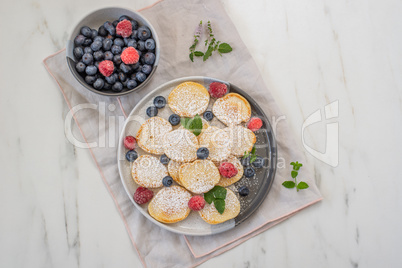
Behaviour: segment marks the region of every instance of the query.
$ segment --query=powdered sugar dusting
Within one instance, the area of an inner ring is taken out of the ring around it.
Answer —
[[[230,178],[226,178],[222,176],[221,176],[220,180],[217,185],[225,187],[231,185],[236,182],[240,180],[242,178],[244,171],[244,169],[239,159],[233,156],[231,156],[226,159],[220,162],[228,162],[233,164],[238,171],[238,172],[234,177]]]
[[[208,160],[197,160],[192,163],[189,163],[181,166],[179,172],[180,181],[185,188],[194,193],[199,194],[207,192],[213,188],[218,182],[220,178],[219,169],[214,165],[212,161]]]
[[[179,178],[179,169],[180,167],[183,163],[172,160],[170,160],[168,166],[168,170],[169,174],[173,179],[175,181],[180,185],[182,185]]]
[[[203,209],[199,211],[200,216],[207,222],[211,224],[215,224],[220,223],[226,221],[235,217],[239,214],[240,210],[240,203],[236,196],[231,190],[227,189],[227,194],[225,200],[225,209],[222,215],[216,209],[213,202],[210,204],[206,203],[204,208]]]
[[[142,149],[150,153],[156,154],[160,155],[163,154],[163,138],[166,134],[172,130],[172,125],[166,120],[160,117],[152,117],[146,121],[142,124],[140,129],[137,134],[137,138],[138,144]]]
[[[194,134],[188,130],[183,128],[178,129],[170,132],[165,135],[163,141],[163,148],[166,155],[171,159],[178,162],[189,162],[195,160],[197,157],[196,152],[199,147],[198,140]]]
[[[168,101],[169,106],[172,111],[177,114],[181,116],[189,117],[193,117],[197,114],[201,114],[205,111],[208,106],[209,102],[209,94],[205,87],[200,84],[192,82],[186,82],[179,85],[169,94]]]
[[[256,137],[254,133],[250,130],[240,125],[236,125],[238,126],[228,127],[223,130],[228,133],[229,133],[230,139],[232,143],[231,152],[232,155],[239,157],[243,156],[245,151],[250,152],[252,149],[256,141]]]
[[[141,186],[148,188],[157,188],[163,186],[162,181],[164,177],[168,175],[166,167],[155,157],[148,155],[142,155],[133,162],[132,169],[132,176],[135,182]]]
[[[188,191],[183,188],[179,186],[172,186],[163,188],[158,192],[149,205],[152,209],[151,210],[157,215],[151,215],[155,218],[154,216],[157,216],[157,221],[159,217],[160,220],[173,222],[185,218],[189,212],[188,203],[192,196]]]
[[[230,156],[231,150],[231,144],[229,134],[223,130],[216,127],[211,126],[200,134],[198,140],[199,138],[200,147],[204,147],[208,148],[209,152],[208,160],[209,159],[217,162],[225,159]]]
[[[217,100],[216,101],[213,106],[213,112],[216,117],[221,121],[228,126],[231,126],[239,124],[243,121],[248,121],[251,115],[251,112],[247,100],[243,100],[243,98],[237,94],[231,93]]]

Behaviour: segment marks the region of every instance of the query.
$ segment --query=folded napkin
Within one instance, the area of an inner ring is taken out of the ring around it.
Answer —
[[[275,133],[278,146],[278,165],[276,177],[270,192],[258,210],[245,222],[226,232],[204,237],[196,237],[180,235],[162,229],[145,218],[135,207],[127,196],[120,179],[117,166],[117,146],[120,129],[110,122],[123,122],[125,117],[143,96],[163,83],[176,78],[187,76],[208,76],[230,82],[247,91],[249,95],[257,101],[271,121],[282,115],[270,92],[264,84],[257,67],[219,0],[184,1],[180,0],[164,0],[140,11],[152,24],[158,33],[161,45],[161,56],[158,69],[149,84],[142,90],[120,98],[97,95],[83,88],[74,78],[67,67],[65,50],[60,51],[44,60],[45,66],[58,85],[70,109],[75,123],[72,127],[72,133],[76,140],[75,146],[88,147],[103,180],[124,222],[131,240],[144,266],[155,267],[193,267],[236,246],[286,219],[301,210],[321,200],[321,195],[315,184],[313,169],[307,165],[305,155],[295,143],[285,122],[281,121],[276,126]],[[217,53],[204,62],[198,57],[193,64],[188,58],[188,49],[192,43],[194,31],[200,20],[212,22],[215,35],[218,39],[231,44],[233,51],[220,57]],[[303,179],[310,185],[308,189],[298,192],[284,188],[281,183],[289,178],[291,161],[303,162]]]

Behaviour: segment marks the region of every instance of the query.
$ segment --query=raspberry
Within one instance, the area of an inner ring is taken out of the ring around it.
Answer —
[[[212,82],[209,86],[209,92],[211,96],[211,97],[216,98],[220,98],[224,96],[227,92],[227,88],[226,84],[221,83],[217,82]]]
[[[235,166],[232,163],[224,162],[222,163],[221,163],[219,167],[219,171],[222,176],[227,178],[231,178],[237,175],[238,171]]]
[[[124,140],[124,144],[125,148],[129,150],[133,150],[135,147],[136,143],[136,139],[132,136],[126,136]]]
[[[135,193],[133,198],[136,203],[142,205],[140,204],[144,204],[148,202],[152,199],[153,195],[153,192],[150,190],[144,187],[138,187]]]
[[[112,61],[108,60],[103,60],[103,61],[99,63],[98,70],[99,68],[100,73],[107,77],[108,77],[113,73],[114,69],[114,65]]]
[[[122,52],[121,56],[121,60],[126,64],[133,64],[137,63],[139,59],[139,55],[136,49],[132,47],[128,47]]]
[[[132,25],[130,21],[125,19],[124,19],[117,24],[116,29],[116,34],[117,34],[125,38],[129,37],[132,33]]]
[[[194,196],[189,200],[188,205],[188,206],[191,210],[198,211],[204,208],[205,204],[205,201],[203,197],[201,196]]]
[[[260,129],[261,128],[263,123],[261,119],[257,117],[252,117],[249,122],[248,121],[247,127],[254,132]]]

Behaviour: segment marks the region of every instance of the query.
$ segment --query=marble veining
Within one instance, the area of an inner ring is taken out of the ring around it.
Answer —
[[[339,100],[339,117],[307,127],[305,133],[306,144],[318,150],[325,148],[325,127],[327,123],[339,122],[339,166],[332,167],[316,159],[306,151],[310,165],[314,166],[316,182],[324,197],[323,201],[222,255],[199,266],[201,267],[397,267],[402,261],[400,253],[402,199],[399,184],[399,163],[402,158],[402,124],[402,54],[400,30],[402,26],[402,3],[394,0],[376,1],[350,0],[332,1],[259,1],[223,0],[226,11],[232,19],[257,65],[265,82],[277,101],[296,139],[302,147],[301,130],[303,122],[313,113],[334,101]],[[81,17],[95,9],[112,5],[107,1],[16,1],[6,0],[1,3],[0,13],[2,44],[0,51],[2,82],[0,86],[0,162],[1,176],[0,199],[0,267],[141,267],[141,263],[112,201],[87,150],[76,148],[67,141],[64,131],[64,121],[68,108],[60,92],[42,65],[43,58],[63,48],[66,43],[69,32]],[[151,4],[153,0],[139,1],[122,0],[112,4],[138,9]]]

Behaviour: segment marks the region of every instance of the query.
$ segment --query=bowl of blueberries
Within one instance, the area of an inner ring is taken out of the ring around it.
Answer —
[[[68,65],[74,77],[86,88],[95,93],[108,96],[121,96],[143,88],[150,80],[155,72],[159,61],[160,53],[159,39],[154,28],[143,16],[136,12],[123,8],[112,7],[101,9],[93,12],[82,19],[76,26],[71,34],[70,39],[67,45],[66,56]]]

